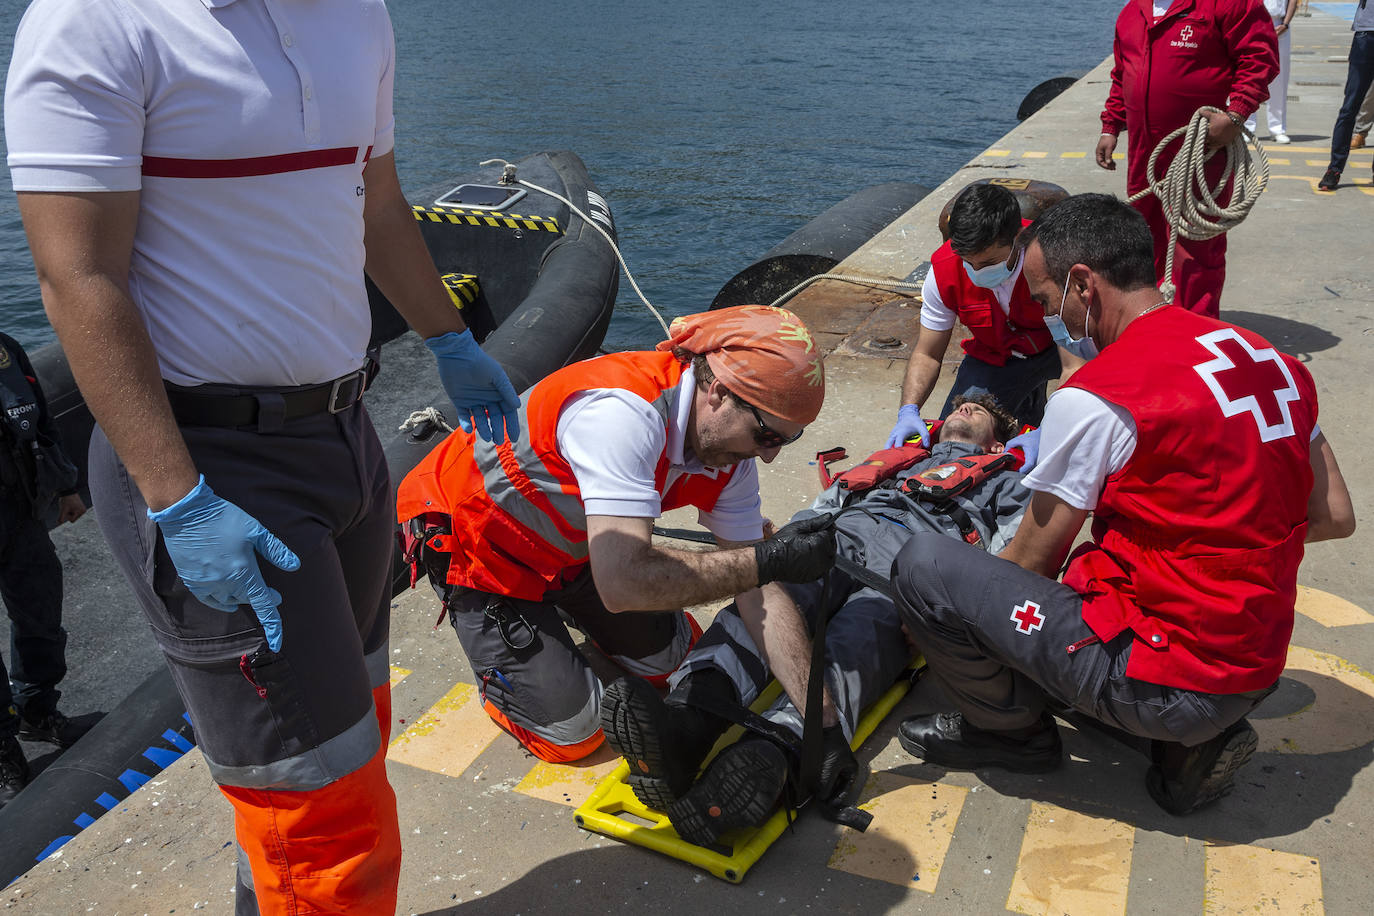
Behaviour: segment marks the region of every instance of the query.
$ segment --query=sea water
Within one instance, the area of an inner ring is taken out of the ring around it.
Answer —
[[[396,78],[397,164],[403,187],[418,188],[442,182],[493,156],[513,160],[543,149],[569,149],[580,155],[614,211],[624,257],[651,301],[669,317],[705,309],[727,280],[801,225],[856,190],[891,180],[935,186],[1015,125],[1015,110],[1027,91],[1044,79],[1093,67],[1111,51],[1112,24],[1123,0],[1022,3],[1009,0],[885,0],[856,4],[800,0],[763,4],[716,0],[462,3],[458,0],[390,0],[398,53]],[[0,327],[31,348],[51,341],[6,168],[0,170]],[[649,346],[662,335],[623,279],[617,313],[605,345],[612,350]],[[6,67],[23,3],[0,6],[0,54]],[[1090,151],[1096,135],[1077,138]]]

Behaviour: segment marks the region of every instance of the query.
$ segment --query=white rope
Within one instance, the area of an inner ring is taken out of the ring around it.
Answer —
[[[1151,153],[1147,168],[1148,187],[1129,198],[1128,204],[1152,194],[1157,197],[1170,227],[1166,266],[1160,289],[1167,301],[1172,301],[1176,290],[1172,280],[1174,256],[1177,239],[1204,240],[1220,235],[1242,222],[1265,189],[1269,179],[1269,163],[1263,147],[1253,133],[1242,125],[1241,131],[1224,149],[1227,164],[1214,186],[1208,186],[1203,169],[1211,154],[1206,148],[1209,113],[1230,114],[1212,106],[1202,106],[1188,123],[1164,137]],[[1183,137],[1182,146],[1162,179],[1157,174],[1157,161],[1165,147],[1179,136]],[[1234,187],[1229,205],[1223,207],[1216,202],[1234,175]]]
[[[666,338],[671,336],[668,324],[656,308],[650,303],[637,284],[620,252],[616,242],[605,229],[566,198],[550,190],[519,178],[515,178],[516,183],[551,197],[563,203],[587,223],[601,233],[609,243],[619,263],[636,294],[648,310],[658,321]],[[483,166],[497,164],[502,165],[513,177],[515,166],[503,159],[496,158],[483,161],[479,164]]]
[[[840,281],[878,288],[900,290],[921,288],[923,283],[911,281],[902,281],[886,278],[834,273],[822,273],[807,278],[770,303],[770,307],[779,307],[809,285],[824,280]]]
[[[430,406],[412,413],[397,429],[401,432],[406,432],[426,422],[431,423],[446,433],[451,433],[454,427],[449,424],[441,411],[434,407]]]

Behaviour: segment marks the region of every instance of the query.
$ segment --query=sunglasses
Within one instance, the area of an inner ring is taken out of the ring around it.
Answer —
[[[757,427],[753,432],[755,443],[761,448],[768,449],[777,448],[794,443],[803,435],[804,429],[791,436],[785,436],[766,424],[758,410],[751,404],[739,398],[732,393],[732,397],[740,404],[747,408],[754,416],[757,422]]]

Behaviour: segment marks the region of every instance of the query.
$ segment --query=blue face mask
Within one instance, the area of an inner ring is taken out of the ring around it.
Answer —
[[[1072,338],[1062,318],[1062,312],[1066,300],[1070,278],[1066,278],[1059,314],[1046,317],[1044,323],[1056,344],[1081,359],[1092,360],[1099,352],[1097,346],[1088,335],[1086,326],[1090,311],[1085,318],[1084,336],[1076,339]]]
[[[987,289],[995,289],[1011,277],[1015,269],[1002,262],[996,263],[976,270],[966,261],[961,261],[965,271],[971,281],[977,286]]]

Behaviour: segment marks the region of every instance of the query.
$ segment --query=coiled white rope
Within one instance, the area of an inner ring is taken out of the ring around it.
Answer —
[[[501,165],[506,172],[517,184],[554,198],[568,207],[588,224],[600,232],[610,245],[629,282],[643,304],[658,321],[666,338],[671,336],[668,325],[658,310],[651,304],[638,285],[623,258],[615,240],[605,229],[565,197],[549,189],[538,186],[515,176],[515,166],[503,159],[496,158],[483,161],[479,165]]]
[[[430,423],[446,433],[452,432],[454,427],[449,424],[443,413],[435,407],[431,406],[413,412],[397,429],[401,432],[406,432],[424,423]]]
[[[1224,149],[1226,164],[1215,185],[1207,185],[1204,168],[1211,154],[1206,148],[1209,113],[1230,114],[1212,106],[1202,106],[1188,123],[1164,137],[1151,153],[1147,168],[1148,187],[1128,198],[1128,204],[1151,194],[1157,197],[1170,228],[1164,279],[1159,288],[1167,301],[1172,301],[1176,290],[1172,280],[1175,247],[1178,237],[1199,241],[1220,235],[1242,222],[1265,189],[1269,179],[1269,163],[1263,147],[1253,133],[1241,125],[1241,131]],[[1157,163],[1163,149],[1179,136],[1183,137],[1182,145],[1162,179],[1157,173]],[[1223,206],[1217,202],[1234,175],[1234,187],[1229,205]]]

